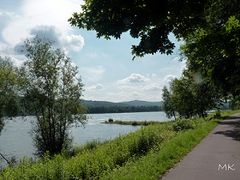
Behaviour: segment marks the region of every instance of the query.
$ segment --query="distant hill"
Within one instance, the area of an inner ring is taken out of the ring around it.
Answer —
[[[143,112],[154,111],[158,111],[162,110],[162,102],[155,102],[141,101],[137,100],[124,102],[118,102],[98,101],[87,100],[83,100],[83,104],[87,107],[88,111],[88,113],[111,113],[130,112]]]
[[[127,105],[130,106],[162,106],[162,102],[158,101],[160,102],[151,102],[147,101],[133,100],[135,101],[122,102],[122,103]]]
[[[162,102],[161,101],[157,102],[142,101],[138,100],[122,102],[117,102],[101,101],[84,100],[83,99],[83,104],[84,104],[89,107],[89,106],[94,107],[103,106],[107,107],[118,106],[136,106],[134,107],[141,106],[148,106],[146,107],[153,106],[160,106],[160,107],[162,106]]]
[[[126,106],[126,105],[121,103],[117,103],[105,101],[97,101],[87,100],[83,100],[83,104],[87,106],[88,107],[98,107],[102,106],[106,107],[121,106]]]

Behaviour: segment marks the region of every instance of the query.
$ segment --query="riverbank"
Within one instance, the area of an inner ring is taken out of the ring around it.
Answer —
[[[216,126],[219,120],[207,118],[208,119],[202,119],[174,121],[146,126],[137,131],[102,144],[98,144],[93,148],[87,148],[72,157],[66,157],[62,155],[58,155],[51,159],[46,157],[36,163],[25,160],[17,167],[9,167],[4,170],[3,171],[0,176],[3,179],[78,179],[144,179],[155,179],[164,173],[176,163]],[[228,113],[228,115],[234,112]]]

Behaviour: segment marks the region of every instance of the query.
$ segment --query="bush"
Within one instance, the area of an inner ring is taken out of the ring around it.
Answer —
[[[194,124],[192,120],[188,120],[182,119],[184,120],[177,120],[173,125],[173,127],[174,131],[178,131],[176,132],[190,129],[194,129]]]
[[[111,118],[109,118],[108,121],[109,123],[113,123],[113,119]]]
[[[222,118],[221,113],[219,110],[217,111],[216,112],[213,117],[215,119],[221,119]]]
[[[140,137],[134,141],[134,142],[130,147],[130,154],[139,156],[144,155],[152,148],[157,144],[155,143],[161,143],[163,140],[164,139],[160,136],[159,136],[153,132],[147,132],[142,131]]]
[[[137,126],[138,124],[138,122],[134,121],[132,122],[132,126]]]

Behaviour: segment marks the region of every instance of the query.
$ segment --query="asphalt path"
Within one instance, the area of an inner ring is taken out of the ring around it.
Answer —
[[[174,167],[167,173],[163,176],[162,180],[240,180],[240,114],[237,114],[219,123],[211,133],[205,138],[189,153]]]

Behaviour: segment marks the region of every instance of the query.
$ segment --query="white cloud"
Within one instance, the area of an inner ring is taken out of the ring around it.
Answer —
[[[152,83],[150,84],[144,88],[146,91],[153,91],[151,92],[161,91],[163,87],[162,87],[160,83],[158,84]]]
[[[12,19],[20,17],[14,12],[10,11],[8,11],[4,10],[0,9],[0,18],[5,18]],[[5,19],[0,19],[3,20]]]
[[[80,35],[68,35],[64,37],[63,36],[62,42],[63,40],[63,46],[67,49],[74,51],[79,51],[83,48],[84,44],[84,38]]]
[[[96,66],[94,67],[81,67],[79,68],[79,72],[83,78],[84,81],[91,82],[96,82],[100,80],[105,72],[105,68],[104,68],[101,66]]]
[[[127,77],[123,79],[118,81],[117,83],[120,85],[127,85],[136,84],[134,85],[147,82],[149,79],[146,77],[140,74],[133,73],[131,74]]]
[[[104,59],[110,58],[109,57],[109,55],[103,52],[91,52],[89,53],[85,56],[89,59],[101,59],[99,58]]]
[[[20,14],[11,20],[3,30],[2,32],[2,36],[5,42],[14,48],[15,45],[20,43],[31,35],[35,35],[37,34],[43,37],[48,38],[51,40],[54,40],[62,46],[60,47],[67,49],[67,51],[73,50],[74,51],[79,51],[83,47],[84,43],[83,37],[79,35],[74,35],[70,33],[72,29],[68,21],[71,16],[73,12],[80,10],[80,5],[84,2],[81,0],[28,0],[24,0],[22,6],[18,8],[20,9]]]
[[[171,81],[175,79],[176,78],[178,78],[174,75],[170,74],[168,76],[167,74],[164,78],[164,84],[166,85],[170,85],[168,84],[172,82]]]
[[[29,38],[37,37],[42,40],[48,42],[50,41],[55,47],[63,49],[67,51],[78,51],[82,48],[84,44],[84,40],[82,36],[76,35],[65,35],[60,32],[56,27],[52,26],[36,26],[30,31],[30,35]],[[15,47],[15,50],[20,53],[23,51],[24,51],[23,42],[19,42]]]
[[[125,101],[138,99],[141,100],[157,101],[161,100],[161,97],[162,89],[164,85],[164,79],[158,74],[153,73],[144,75],[145,74],[131,73],[128,77],[119,80],[114,83],[111,86],[105,87],[107,93],[101,95],[102,100],[107,99],[107,100],[116,101]],[[94,97],[93,95],[90,96],[96,99],[99,99],[99,97]]]
[[[17,66],[23,65],[21,64],[25,61],[25,57],[22,55],[16,54],[13,47],[12,47],[6,43],[0,42],[0,54],[2,57],[6,57],[4,56],[11,58],[12,62]]]
[[[102,90],[103,89],[103,85],[99,83],[94,85],[88,86],[86,88],[87,91],[91,91]]]
[[[98,100],[105,100],[117,102],[122,101],[126,101],[138,99],[139,100],[156,101],[160,101],[162,98],[162,90],[164,86],[167,86],[170,81],[171,80],[179,76],[176,76],[171,74],[165,75],[167,76],[162,76],[159,74],[154,73],[150,74],[144,74],[132,73],[127,77],[119,80],[115,82],[109,82],[103,86],[98,82],[102,82],[100,80],[95,83],[97,84],[86,86],[86,90],[84,93],[87,98],[87,99]]]

